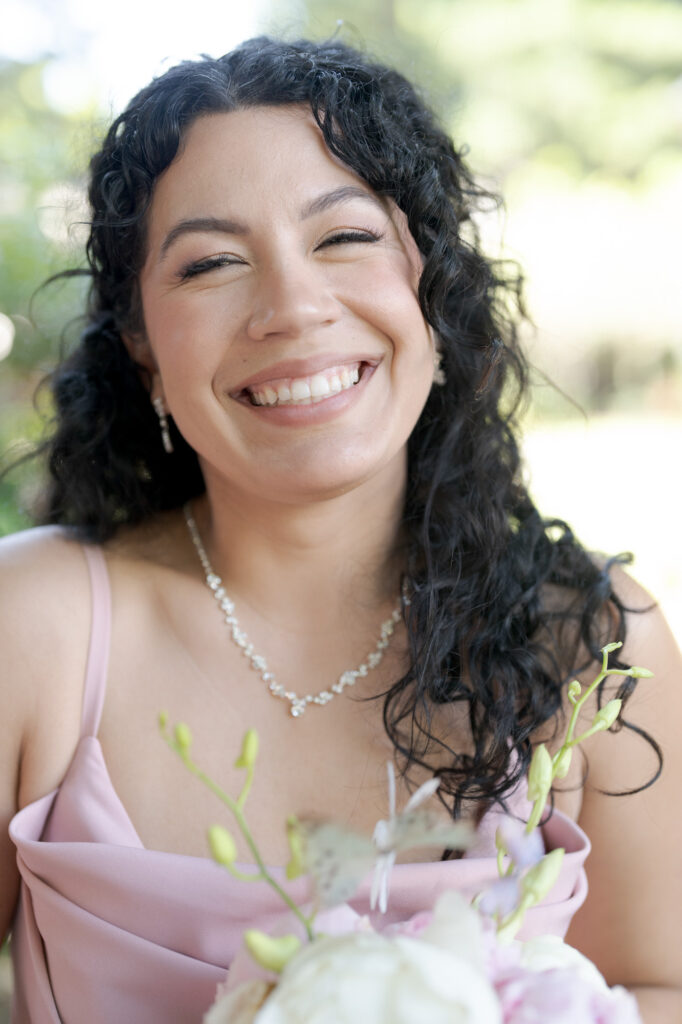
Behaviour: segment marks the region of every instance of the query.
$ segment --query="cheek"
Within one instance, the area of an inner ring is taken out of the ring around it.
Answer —
[[[422,343],[428,348],[430,344],[429,328],[424,319],[418,299],[419,276],[403,250],[395,253],[390,263],[372,267],[363,274],[358,274],[352,293],[356,302],[362,295],[363,315],[369,322],[374,322],[387,337],[392,339],[398,348],[408,341],[419,351]]]
[[[152,303],[144,305],[145,327],[162,377],[183,373],[189,377],[196,376],[201,371],[203,377],[215,366],[221,352],[218,341],[225,338],[225,325],[217,309],[205,302],[201,304],[165,302]]]

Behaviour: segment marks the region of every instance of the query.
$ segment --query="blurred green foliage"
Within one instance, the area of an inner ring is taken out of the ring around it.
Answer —
[[[37,305],[37,325],[31,323],[31,298],[40,284],[50,275],[82,259],[75,234],[71,241],[63,222],[65,189],[70,189],[74,196],[82,193],[85,179],[85,139],[93,134],[91,112],[69,117],[52,108],[43,90],[42,75],[45,62],[29,65],[7,62],[0,65],[0,260],[0,309],[14,319],[17,333],[13,349],[5,363],[15,371],[32,370],[44,360],[54,358],[59,331],[54,326],[64,324],[67,316],[75,310],[78,299],[62,287],[50,289],[48,313],[41,324],[42,304]]]
[[[49,276],[83,261],[82,248],[70,235],[64,220],[64,197],[82,195],[86,152],[96,124],[91,110],[70,118],[53,108],[44,92],[42,78],[45,60],[34,64],[0,62],[0,311],[11,318],[17,332],[11,352],[0,364],[0,468],[25,454],[40,439],[46,408],[42,402],[43,417],[34,408],[33,395],[40,380],[58,358],[64,329],[83,307],[84,282],[60,283],[39,287]],[[37,486],[37,467],[27,463],[0,480],[0,534],[29,525],[28,509]]]
[[[502,180],[522,162],[545,157],[560,162],[575,175],[596,171],[609,176],[628,178],[644,172],[652,155],[679,158],[682,115],[682,5],[665,0],[423,0],[385,0],[369,5],[362,0],[304,0],[303,33],[321,37],[340,31],[344,39],[362,44],[398,67],[428,90],[455,135],[470,144],[477,168]]]

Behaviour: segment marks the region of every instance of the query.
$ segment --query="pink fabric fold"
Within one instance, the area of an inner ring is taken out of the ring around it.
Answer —
[[[88,736],[81,741],[61,789],[22,809],[10,824],[22,879],[20,902],[13,936],[16,994],[12,1024],[121,1024],[178,1024],[201,1020],[241,943],[244,928],[253,926],[277,933],[288,916],[275,893],[265,883],[241,884],[208,859],[145,850],[111,784],[98,740]],[[367,914],[376,928],[404,920],[433,905],[441,891],[454,887],[470,898],[497,879],[494,846],[456,861],[400,864],[393,871],[388,912],[384,916],[369,912],[370,879],[365,880],[346,908],[347,920]],[[581,830],[557,811],[543,830],[547,847],[565,846],[567,853],[560,879],[547,901],[529,912],[522,936],[552,933],[563,935],[587,890],[582,866],[590,845]],[[309,896],[306,880],[287,884],[294,899],[303,904]]]
[[[97,734],[105,690],[110,629],[110,599],[106,566],[101,550],[88,547],[85,551],[92,582],[92,627],[83,705],[82,737],[60,788],[23,808],[9,824],[21,877],[20,897],[11,940],[16,985],[11,1024],[199,1024],[239,947],[246,926],[279,934],[292,921],[276,894],[264,883],[240,884],[210,860],[145,849],[110,780]],[[388,914],[369,913],[370,878],[365,881],[349,903],[334,911],[335,919],[350,928],[359,916],[368,915],[376,928],[406,920],[432,906],[442,891],[454,888],[471,898],[497,879],[494,836],[498,812],[490,812],[483,821],[475,848],[460,860],[399,865],[393,870]],[[587,891],[583,866],[590,844],[581,829],[557,812],[543,830],[547,849],[563,846],[567,851],[560,878],[546,902],[528,913],[522,937],[554,932],[562,937]],[[300,905],[310,897],[306,880],[286,884],[282,868],[273,871]],[[509,812],[525,817],[527,804],[514,793],[509,800]]]

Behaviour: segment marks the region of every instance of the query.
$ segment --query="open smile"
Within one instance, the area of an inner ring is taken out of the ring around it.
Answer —
[[[317,404],[334,397],[355,387],[369,370],[373,370],[376,364],[359,360],[322,368],[308,374],[272,377],[271,379],[261,379],[244,387],[231,396],[254,406],[276,408]]]
[[[346,390],[359,382],[361,364],[357,364],[334,367],[307,377],[288,378],[271,381],[248,390],[250,399],[254,405],[269,406],[311,404],[317,402]]]
[[[269,424],[294,427],[309,427],[326,423],[351,408],[359,400],[381,360],[374,362],[360,360],[316,368],[312,373],[287,376],[273,376],[266,379],[264,375],[231,394],[232,398]],[[282,371],[277,368],[273,368],[277,374]]]

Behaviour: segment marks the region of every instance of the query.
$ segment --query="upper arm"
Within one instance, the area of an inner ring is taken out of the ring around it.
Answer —
[[[659,608],[628,615],[628,629],[623,655],[628,663],[651,669],[655,678],[639,680],[635,692],[623,710],[623,718],[655,739],[663,755],[663,773],[652,785],[628,796],[607,795],[604,791],[616,792],[645,786],[657,772],[658,760],[653,749],[643,736],[625,727],[617,733],[600,733],[586,744],[587,770],[579,822],[590,838],[593,848],[586,865],[590,891],[587,901],[575,917],[567,939],[593,960],[611,984],[679,986],[682,978],[682,947],[677,939],[682,905],[682,871],[679,866],[682,847],[682,818],[677,805],[682,784],[682,656]],[[616,585],[626,604],[644,607],[651,604],[645,593],[622,573]]]
[[[16,850],[8,835],[9,822],[18,809],[55,788],[62,779],[78,738],[80,704],[87,646],[89,611],[87,572],[80,547],[68,540],[56,529],[39,529],[0,540],[0,701],[2,729],[0,756],[0,940],[8,933],[19,890]]]
[[[6,935],[18,894],[19,878],[15,860],[15,849],[9,838],[8,828],[11,818],[18,808],[18,798],[21,756],[27,731],[30,714],[30,704],[28,691],[16,684],[16,649],[12,643],[10,632],[15,604],[12,598],[11,579],[0,572],[0,649],[2,653],[0,663],[0,706],[2,710],[2,722],[3,740],[0,744],[0,880],[0,943]]]

